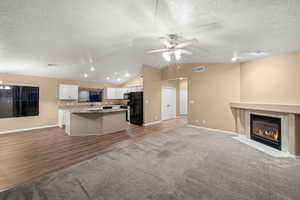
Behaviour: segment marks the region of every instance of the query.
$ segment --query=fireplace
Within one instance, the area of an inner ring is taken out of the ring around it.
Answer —
[[[254,140],[279,150],[281,150],[281,118],[272,117],[260,115],[252,114],[250,116],[250,138]]]

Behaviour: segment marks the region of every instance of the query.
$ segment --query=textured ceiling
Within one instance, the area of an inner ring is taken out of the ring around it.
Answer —
[[[113,82],[119,77],[125,82],[124,73],[129,72],[132,76],[140,73],[142,64],[149,64],[158,67],[168,64],[160,54],[147,54],[148,50],[163,47],[158,38],[171,33],[177,33],[187,39],[197,38],[199,42],[189,48],[194,55],[185,55],[180,62],[230,62],[235,51],[238,55],[258,49],[267,51],[271,55],[300,50],[300,0],[158,0],[50,0],[0,0],[0,72],[27,74],[72,79],[98,81],[105,81],[105,76],[111,76]],[[258,57],[249,55],[243,57],[242,61],[255,59]],[[92,64],[96,69],[95,73],[88,71]],[[47,67],[48,63],[59,64],[55,67]],[[90,77],[84,78],[83,73],[88,73]]]

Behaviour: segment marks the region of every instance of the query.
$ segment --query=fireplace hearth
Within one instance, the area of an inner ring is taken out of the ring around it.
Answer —
[[[267,116],[252,114],[250,116],[250,138],[254,140],[279,150],[281,150],[281,119],[279,118]]]

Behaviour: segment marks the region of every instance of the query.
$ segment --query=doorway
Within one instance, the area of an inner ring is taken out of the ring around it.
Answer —
[[[180,115],[187,115],[188,113],[188,94],[187,90],[180,90]]]
[[[162,120],[166,120],[171,119],[176,117],[176,88],[172,87],[162,87],[161,96],[162,96],[161,103]]]

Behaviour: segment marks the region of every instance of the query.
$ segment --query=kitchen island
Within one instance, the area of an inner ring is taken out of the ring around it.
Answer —
[[[73,136],[80,136],[99,135],[103,135],[117,132],[122,131],[127,129],[128,125],[126,121],[126,109],[106,109],[94,108],[92,109],[73,109],[66,112],[66,125],[65,130],[68,135]]]

